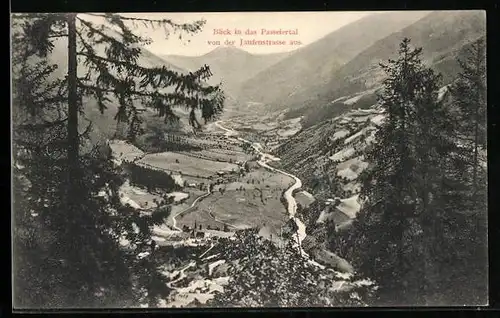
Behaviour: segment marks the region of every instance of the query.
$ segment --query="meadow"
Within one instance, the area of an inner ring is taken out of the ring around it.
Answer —
[[[215,175],[220,171],[230,172],[233,170],[237,171],[239,169],[238,165],[224,162],[219,162],[195,157],[173,152],[165,152],[161,153],[149,154],[137,162],[140,164],[142,163],[162,170],[171,171],[177,173],[181,172],[181,175],[187,175],[204,178],[208,178],[211,176]]]

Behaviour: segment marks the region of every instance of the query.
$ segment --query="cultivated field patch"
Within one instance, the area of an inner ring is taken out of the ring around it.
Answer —
[[[218,161],[225,162],[229,162],[234,163],[241,162],[241,163],[247,160],[250,160],[251,156],[246,154],[242,151],[221,149],[210,149],[208,150],[197,151],[183,152],[182,154],[203,159]]]
[[[125,141],[119,140],[110,140],[109,145],[114,157],[118,160],[125,160],[132,161],[139,157],[140,157],[144,154],[142,150],[131,144]]]
[[[141,163],[158,168],[163,170],[175,172],[180,172],[184,175],[188,175],[198,177],[207,178],[215,174],[219,171],[231,172],[234,168],[235,172],[239,169],[238,165],[224,162],[220,162],[197,158],[174,152],[165,152],[161,153],[149,154],[139,161],[139,165]]]
[[[250,191],[233,192],[221,194],[215,193],[201,201],[196,209],[191,212],[187,213],[181,217],[177,217],[177,224],[185,224],[192,227],[194,223],[201,224],[204,229],[208,225],[223,228],[223,222],[240,229],[252,227],[256,227],[269,226],[274,229],[278,229],[288,218],[285,207],[281,202],[279,198],[280,194],[272,196],[268,193],[264,192],[265,202],[261,203],[260,192]],[[230,226],[229,229],[235,229]]]

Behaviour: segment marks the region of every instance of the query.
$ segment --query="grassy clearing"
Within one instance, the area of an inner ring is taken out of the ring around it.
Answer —
[[[186,185],[192,184],[196,184],[196,186],[198,186],[203,183],[204,185],[209,184],[211,180],[208,178],[199,178],[185,175],[181,177],[186,181]]]
[[[259,168],[248,173],[244,176],[239,176],[234,182],[218,185],[214,187],[214,191],[218,191],[222,188],[226,191],[237,191],[241,189],[250,190],[258,189],[269,192],[280,193],[285,189],[289,188],[295,181],[291,178],[282,174],[271,172],[263,168]]]
[[[293,178],[277,173],[273,173],[263,168],[259,168],[248,173],[244,176],[238,177],[236,181],[225,184],[215,185],[213,194],[199,202],[197,209],[188,212],[176,218],[178,224],[192,227],[194,223],[201,224],[204,228],[208,225],[211,227],[217,226],[222,228],[223,224],[214,220],[214,216],[218,220],[232,225],[238,228],[258,227],[267,226],[275,233],[278,232],[280,227],[287,218],[286,210],[281,201],[283,191],[291,186],[294,182]]]
[[[219,171],[225,171],[238,170],[238,165],[222,162],[218,162],[194,157],[172,152],[162,152],[164,153],[149,154],[139,161],[139,163],[143,163],[164,170],[175,172],[181,171],[183,175],[198,176],[203,178],[207,178],[214,175]]]
[[[186,204],[191,205],[194,201],[194,200],[200,196],[205,194],[207,192],[198,189],[192,188],[194,189],[187,188],[182,191],[185,192],[189,194],[189,198],[185,201]]]
[[[192,203],[200,196],[206,193],[207,192],[194,188],[186,188],[182,191],[189,194],[189,197],[183,203],[171,205],[171,212],[167,219],[166,223],[170,225],[172,224],[172,218],[177,214],[191,207]],[[178,221],[180,216],[176,218]]]
[[[109,143],[111,149],[114,156],[119,160],[127,160],[131,161],[143,155],[143,151],[135,146],[124,141],[122,141],[114,140]]]
[[[288,218],[285,208],[279,198],[281,194],[279,191],[273,194],[269,191],[263,191],[264,203],[262,203],[259,191],[233,191],[222,194],[216,193],[206,198],[200,202],[197,209],[177,219],[177,223],[182,225],[185,224],[192,227],[195,221],[198,224],[202,224],[204,229],[207,225],[223,227],[223,225],[212,218],[210,213],[221,221],[232,225],[238,228],[258,227],[267,226],[278,231],[280,227]]]
[[[308,207],[311,203],[315,201],[314,198],[312,198],[304,193],[303,191],[298,191],[294,196],[298,204],[299,204],[303,207]]]
[[[187,153],[183,153],[189,156],[203,158],[201,159],[206,159],[210,160],[228,162],[232,162],[234,163],[238,161],[243,162],[251,159],[251,156],[241,151],[234,150],[216,149],[209,149],[211,150],[193,151]]]
[[[177,224],[181,229],[185,225],[190,228],[194,228],[195,221],[198,226],[201,225],[203,230],[210,226],[211,229],[216,229],[223,230],[223,225],[212,218],[208,212],[209,211],[196,209],[184,214],[182,214],[176,217]],[[231,227],[230,230],[234,230]]]
[[[144,189],[141,189],[137,187],[130,187],[126,192],[127,196],[138,204],[143,208],[151,208],[157,206],[154,202],[154,200],[160,201],[162,200],[162,196],[161,195],[153,194],[148,192]]]
[[[280,188],[282,189],[290,187],[294,182],[292,178],[285,175],[279,173],[271,172],[263,168],[259,168],[250,172],[242,178],[242,182],[252,181],[253,179],[255,185],[257,185],[261,187]]]

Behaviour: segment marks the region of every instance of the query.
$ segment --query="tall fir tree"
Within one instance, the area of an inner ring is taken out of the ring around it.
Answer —
[[[411,48],[409,39],[405,38],[400,45],[399,58],[381,66],[388,76],[384,82],[384,91],[379,97],[379,101],[386,114],[386,118],[376,134],[376,142],[366,157],[374,166],[364,174],[364,184],[361,191],[361,196],[364,200],[364,206],[355,223],[359,248],[355,259],[364,273],[377,280],[385,291],[398,290],[399,301],[426,301],[414,298],[426,293],[420,289],[427,289],[431,283],[429,275],[434,241],[436,237],[435,211],[431,206],[433,190],[440,180],[442,155],[448,152],[453,147],[445,132],[450,127],[446,117],[446,111],[438,100],[440,76],[424,66],[420,58],[422,48]]]
[[[160,20],[133,18],[110,13],[104,14],[91,14],[105,20],[109,27],[94,24],[80,14],[30,14],[17,16],[25,21],[23,29],[27,41],[37,51],[38,55],[44,57],[49,54],[54,46],[54,38],[67,37],[68,43],[67,99],[68,103],[67,137],[68,181],[68,197],[78,197],[80,173],[79,164],[79,152],[80,144],[78,126],[78,115],[83,109],[82,100],[83,96],[92,96],[96,98],[99,107],[102,113],[109,102],[117,102],[119,106],[115,119],[119,122],[129,123],[128,139],[133,140],[140,130],[141,120],[137,106],[138,102],[157,109],[159,115],[168,119],[176,118],[171,107],[184,106],[189,110],[189,122],[196,128],[202,127],[196,116],[196,110],[200,110],[203,118],[207,120],[212,119],[222,111],[224,97],[219,87],[204,85],[203,81],[211,75],[209,68],[205,66],[198,71],[187,74],[180,74],[165,67],[144,67],[139,64],[139,58],[141,54],[141,46],[150,43],[149,39],[134,34],[127,22],[153,27],[158,27],[191,33],[199,31],[205,22],[200,20],[192,24],[177,24],[167,19]],[[78,209],[77,200],[69,200],[70,209]],[[79,72],[78,61],[81,57],[86,70]],[[104,47],[104,55],[97,52],[96,47]],[[165,92],[168,87],[174,88],[172,92]],[[110,96],[114,97],[115,101],[110,100]]]
[[[463,60],[459,60],[462,69],[454,83],[450,85],[451,101],[456,121],[455,134],[459,147],[450,155],[447,176],[442,185],[438,200],[445,203],[439,210],[445,210],[442,214],[444,223],[442,231],[447,238],[439,245],[447,252],[443,254],[443,264],[455,264],[455,266],[444,265],[443,272],[448,273],[442,284],[454,289],[457,302],[464,303],[471,300],[477,303],[484,302],[487,296],[488,251],[487,246],[487,172],[486,105],[486,59],[484,37],[472,43]],[[460,290],[455,286],[469,286]]]
[[[168,119],[175,118],[172,107],[186,107],[190,112],[190,124],[197,129],[201,126],[195,113],[199,110],[203,119],[212,120],[222,111],[224,98],[218,86],[208,86],[203,83],[211,74],[207,65],[194,73],[181,74],[164,67],[146,67],[140,65],[141,46],[150,42],[133,33],[127,23],[157,27],[190,33],[200,31],[204,21],[187,24],[177,24],[169,20],[139,19],[112,14],[97,15],[112,26],[96,25],[78,14],[21,14],[13,16],[15,32],[13,39],[14,92],[13,113],[16,117],[13,144],[18,177],[27,179],[27,186],[17,187],[15,213],[29,215],[35,211],[36,217],[27,219],[41,226],[42,234],[52,239],[43,248],[46,253],[39,255],[40,250],[29,254],[32,260],[46,263],[52,261],[51,268],[36,288],[47,293],[31,299],[24,299],[30,288],[18,291],[16,298],[22,306],[117,306],[136,305],[145,294],[151,307],[167,292],[163,277],[157,273],[154,257],[139,258],[150,250],[152,225],[162,223],[170,209],[163,209],[149,216],[122,205],[119,199],[118,188],[123,181],[118,170],[112,166],[109,156],[97,151],[81,152],[82,142],[88,139],[91,125],[81,135],[78,120],[85,107],[83,96],[95,97],[102,113],[109,103],[117,103],[119,107],[115,119],[129,124],[128,137],[132,141],[140,130],[139,103],[157,109],[159,115]],[[57,37],[68,38],[68,67],[66,76],[59,80],[53,73],[57,66],[46,63]],[[20,265],[20,273],[14,283],[22,288],[30,279]],[[125,234],[130,242],[130,250],[124,250],[117,242]],[[28,223],[22,223],[19,228],[29,228]],[[104,54],[97,52],[98,47],[104,48]],[[16,246],[22,248],[22,238]],[[27,251],[17,250],[20,255]]]

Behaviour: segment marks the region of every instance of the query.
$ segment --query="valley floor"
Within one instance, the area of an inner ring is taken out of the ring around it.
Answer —
[[[239,153],[239,158],[229,159],[235,164],[219,162],[220,158],[208,159],[209,153],[219,152],[207,147],[203,158],[174,152],[144,155],[140,156],[136,163],[160,170],[165,170],[180,177],[183,187],[180,191],[168,194],[174,198],[172,210],[165,224],[154,229],[154,238],[160,246],[190,246],[194,248],[205,246],[205,251],[198,255],[209,256],[209,252],[217,243],[218,238],[231,238],[236,231],[252,228],[257,228],[260,235],[279,244],[284,244],[283,230],[290,218],[298,225],[295,245],[300,248],[306,258],[311,258],[302,250],[300,242],[306,237],[305,226],[295,215],[297,208],[297,201],[306,206],[314,201],[314,196],[306,191],[297,191],[302,185],[300,179],[281,170],[271,167],[266,163],[280,160],[261,151],[262,145],[235,136],[235,132],[215,123],[224,132],[224,137],[233,140],[238,139],[240,143],[248,143],[253,148],[253,155],[246,155],[238,149],[238,143],[233,143],[227,151]],[[191,278],[190,283],[186,286],[176,288],[177,299],[162,305],[169,306],[185,306],[195,299],[202,303],[213,297],[213,292],[222,290],[227,277],[222,276],[215,279],[203,279],[212,273],[196,274],[196,270],[190,274]],[[123,196],[143,209],[154,207],[158,195],[127,185],[123,190]],[[176,282],[184,280],[185,271],[196,265],[196,261],[178,270],[177,278],[170,283],[173,287]],[[321,261],[326,264],[332,261],[329,257],[334,257],[333,263],[337,266],[344,261],[333,254],[325,258],[321,256]],[[219,259],[207,265],[209,269],[223,265],[225,261]],[[261,157],[251,169],[246,165],[257,154]],[[210,146],[220,150],[219,138]],[[339,267],[344,270],[353,271],[347,263]],[[321,268],[326,267],[311,260],[310,262]],[[242,162],[242,154],[246,156],[246,160]],[[318,251],[310,255],[320,255]],[[210,137],[204,140],[205,145]]]

